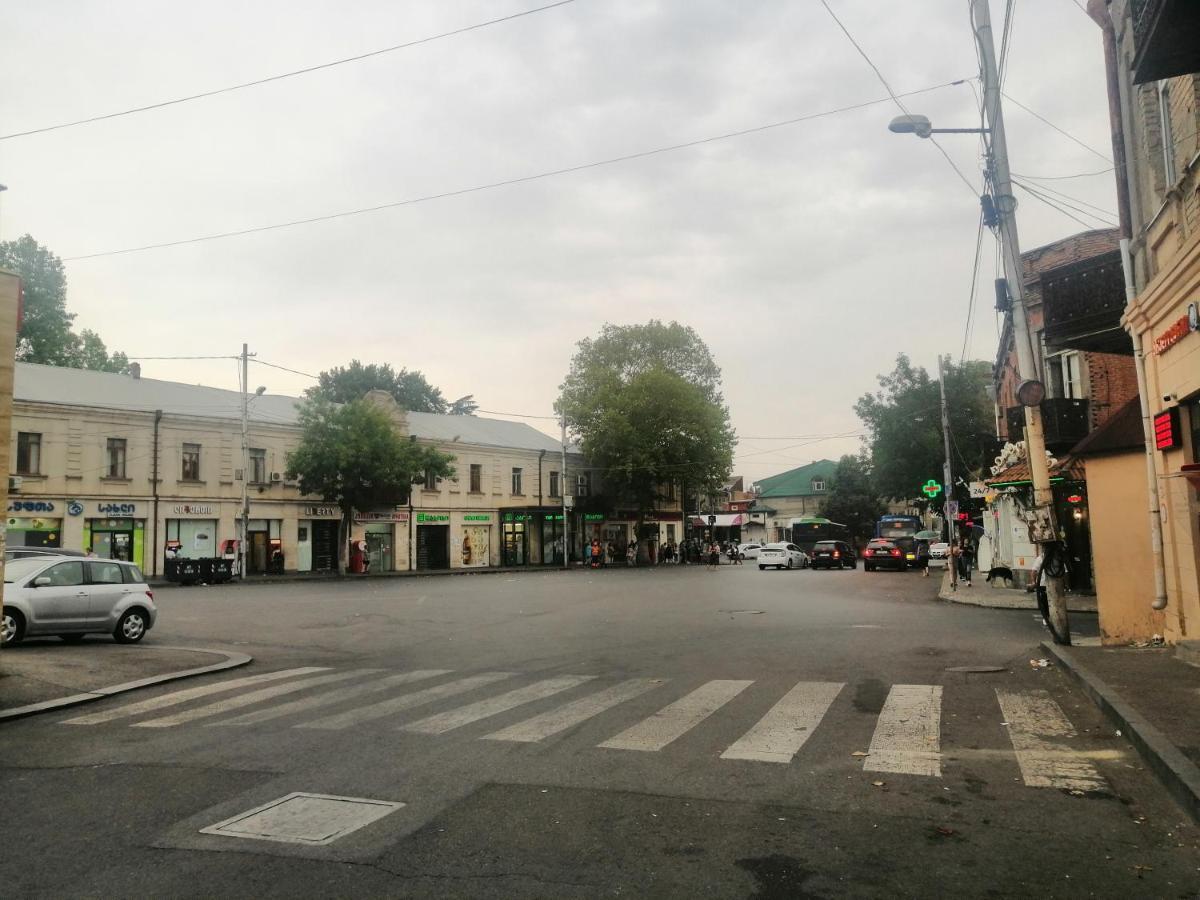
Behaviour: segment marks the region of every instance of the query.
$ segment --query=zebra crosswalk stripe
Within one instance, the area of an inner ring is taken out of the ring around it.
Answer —
[[[789,763],[818,726],[830,706],[844,687],[844,683],[800,682],[772,707],[755,726],[720,755],[722,759],[748,760],[781,763]]]
[[[564,691],[595,678],[589,675],[581,676],[569,675],[544,680],[456,709],[431,716],[403,726],[402,730],[430,734],[441,734],[517,707]]]
[[[641,695],[664,682],[660,679],[631,679],[599,691],[555,709],[530,718],[485,736],[485,739],[520,742],[535,742],[559,733],[622,703]]]
[[[1106,785],[1103,779],[1085,756],[1073,752],[1070,746],[1052,739],[1077,737],[1076,732],[1058,704],[1043,690],[1019,692],[996,688],[996,695],[1005,719],[1021,773],[1026,786],[1088,791],[1102,790]]]
[[[751,685],[754,681],[724,680],[710,681],[646,719],[611,739],[598,745],[602,748],[636,750],[651,752],[660,750],[690,730]]]
[[[941,685],[893,685],[881,711],[863,768],[868,771],[921,775],[941,777],[940,728],[942,689]]]
[[[264,722],[384,691],[406,684],[449,674],[453,670],[415,670],[335,690],[250,712],[219,722],[209,723],[210,727],[225,726],[242,726]]]
[[[78,725],[96,725],[120,718],[134,716],[183,703],[206,696],[259,684],[307,675],[312,673],[329,671],[328,667],[303,667],[264,673],[257,675],[228,680],[172,692],[145,700],[126,704],[107,710],[68,719],[59,724]]]
[[[504,679],[515,677],[513,672],[489,672],[464,678],[347,711],[292,726],[297,728],[325,730],[337,730],[382,718],[413,708],[474,690]]]
[[[274,686],[216,701],[207,705],[179,712],[166,716],[135,723],[133,727],[152,728],[172,727],[199,719],[217,715],[298,691],[307,690],[320,685],[334,683],[379,672],[378,668],[331,673],[281,685]]]

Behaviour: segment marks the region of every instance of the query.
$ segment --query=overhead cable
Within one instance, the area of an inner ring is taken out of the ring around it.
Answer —
[[[343,58],[338,59],[245,82],[145,105],[8,134],[0,135],[0,141],[54,131],[154,110],[241,90],[370,58],[474,31],[497,24],[514,20],[575,2],[575,0],[559,0],[550,4],[433,35]]]
[[[64,257],[64,261],[75,261],[134,253],[223,239],[316,223],[496,189],[636,160],[716,142],[763,132],[888,102],[894,98],[884,97],[739,130],[581,164],[473,186],[305,218],[174,240]],[[958,79],[903,93],[897,96],[912,96],[960,84],[965,79]]]

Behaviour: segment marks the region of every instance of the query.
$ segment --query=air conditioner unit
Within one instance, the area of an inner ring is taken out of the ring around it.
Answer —
[[[276,483],[282,481],[282,474],[278,472],[272,472],[270,478],[271,482]]]
[[[23,478],[20,476],[9,476],[8,485],[9,485],[8,489],[9,493],[15,493],[19,492],[23,483]]]

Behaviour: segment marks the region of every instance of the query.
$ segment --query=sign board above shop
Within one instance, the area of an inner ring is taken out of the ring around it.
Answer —
[[[178,516],[211,516],[216,515],[216,508],[210,504],[176,504],[171,507],[171,514]]]
[[[45,513],[51,513],[56,510],[56,506],[52,501],[40,500],[16,500],[9,503],[7,512],[14,513],[28,512]]]
[[[356,511],[354,517],[356,523],[406,523],[410,520],[408,511],[394,510],[386,510],[384,511]]]
[[[491,523],[491,513],[476,513],[474,514],[465,514],[462,518],[464,522],[479,523]]]
[[[418,524],[423,523],[432,524],[449,522],[451,516],[447,513],[416,513],[416,520]]]
[[[138,513],[137,504],[132,502],[101,502],[96,505],[95,509],[101,515],[107,517],[135,517]]]
[[[341,518],[341,513],[337,506],[318,506],[315,505],[302,507],[301,518],[310,519],[333,518]]]
[[[1195,303],[1190,303],[1187,312],[1176,320],[1163,332],[1154,339],[1153,346],[1154,352],[1161,355],[1180,341],[1190,333],[1200,330],[1200,311]]]

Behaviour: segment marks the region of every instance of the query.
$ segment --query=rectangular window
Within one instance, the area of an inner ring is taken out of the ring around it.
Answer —
[[[438,479],[433,470],[427,469],[425,472],[424,489],[430,491],[438,491]]]
[[[1083,399],[1083,385],[1081,373],[1081,362],[1080,355],[1075,352],[1062,354],[1062,365],[1063,397],[1069,399]]]
[[[265,449],[250,448],[248,452],[249,456],[249,461],[250,483],[261,484],[267,482],[267,466],[266,453]]]
[[[666,500],[672,501],[676,499],[676,484],[672,482],[668,482],[664,487],[664,496]]]
[[[549,497],[560,497],[560,483],[559,472],[555,471],[551,471],[549,474]]]
[[[590,493],[590,473],[582,473],[577,476],[576,492],[576,496],[581,497],[587,497]]]
[[[818,493],[826,491],[826,485],[824,480],[816,480],[816,479],[812,481],[812,489],[814,493]]]
[[[515,467],[512,470],[512,476],[511,493],[514,495],[523,495],[522,484],[522,469]]]
[[[107,477],[114,479],[126,479],[126,439],[107,438]]]
[[[182,448],[181,480],[188,481],[199,481],[201,473],[200,463],[201,445],[193,443],[183,443]]]
[[[17,466],[16,470],[18,474],[33,475],[40,474],[40,465],[41,433],[33,433],[19,432],[17,446]]]
[[[1163,146],[1163,160],[1165,187],[1169,190],[1175,183],[1177,176],[1175,164],[1175,152],[1173,132],[1171,117],[1169,80],[1158,81],[1158,90],[1160,129]]]
[[[471,464],[469,472],[469,490],[473,493],[481,493],[482,471],[482,464]]]

